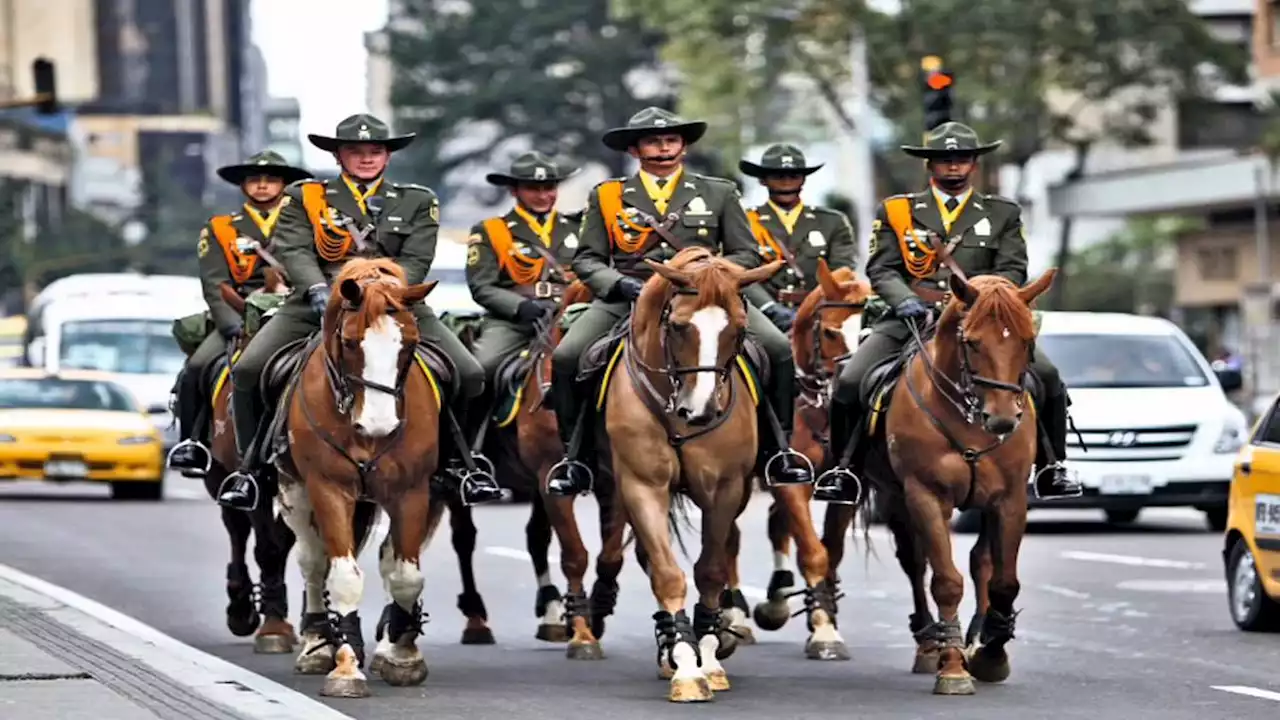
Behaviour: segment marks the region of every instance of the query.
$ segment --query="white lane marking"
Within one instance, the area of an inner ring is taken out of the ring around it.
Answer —
[[[1120,582],[1116,585],[1116,589],[1149,592],[1212,594],[1225,594],[1227,586],[1225,579],[1201,579],[1197,580],[1132,580]]]
[[[1151,567],[1175,569],[1203,569],[1207,566],[1203,563],[1165,559],[1091,552],[1087,551],[1065,551],[1060,553],[1061,558],[1090,562],[1097,562],[1142,567]]]
[[[180,500],[188,501],[193,500],[209,500],[208,494],[203,487],[175,486],[172,483],[166,482],[166,486],[163,492],[165,499]]]
[[[1091,598],[1089,594],[1067,588],[1048,584],[1036,586],[1041,590],[1054,594],[1073,599],[1086,599]]]
[[[1235,694],[1280,702],[1280,692],[1265,690],[1247,686],[1211,686],[1212,689]]]
[[[346,715],[283,685],[181,642],[135,619],[63,587],[58,586],[0,563],[0,594],[38,611],[84,635],[100,642],[191,689],[208,700],[257,720],[355,720]]]

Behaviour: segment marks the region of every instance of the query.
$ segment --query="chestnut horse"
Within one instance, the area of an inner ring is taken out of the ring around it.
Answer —
[[[220,506],[222,520],[231,541],[232,557],[227,569],[227,625],[234,635],[243,637],[255,633],[254,650],[258,653],[290,653],[297,640],[293,627],[288,621],[288,605],[285,577],[288,554],[294,543],[294,535],[269,502],[260,504],[250,513]],[[229,418],[232,386],[223,369],[215,380],[211,405],[212,433],[210,446],[211,464],[204,478],[205,489],[214,500],[225,477],[241,464]],[[268,307],[282,302],[290,291],[281,274],[269,267],[264,273],[264,286],[250,294],[256,305]],[[246,313],[247,302],[228,283],[222,283],[219,289],[223,300],[243,318]],[[254,554],[260,573],[260,584],[252,585],[246,561],[247,547],[251,533],[255,537]],[[252,335],[247,329],[229,350],[237,355],[247,344]],[[257,607],[254,601],[255,589],[258,596]]]
[[[800,390],[792,445],[818,468],[824,465],[828,444],[828,409],[839,359],[856,349],[862,327],[862,312],[872,291],[869,283],[848,267],[831,271],[823,258],[819,259],[816,277],[818,284],[798,307],[791,339]],[[848,650],[836,627],[837,587],[824,542],[814,530],[810,504],[814,492],[811,485],[771,487],[774,503],[769,510],[769,535],[774,551],[775,569],[769,583],[767,600],[753,608],[755,623],[764,630],[779,630],[791,616],[788,597],[804,595],[804,608],[811,634],[804,645],[806,657],[819,660],[849,660]],[[797,543],[797,564],[805,583],[805,589],[791,594],[784,591],[795,583],[786,565],[792,537]],[[828,514],[848,508],[831,504]],[[842,534],[831,540],[843,543]]]
[[[729,576],[729,537],[735,521],[747,505],[757,452],[756,411],[738,364],[746,332],[747,312],[741,289],[776,274],[780,261],[748,271],[700,246],[683,249],[666,264],[645,261],[655,271],[635,302],[625,346],[614,379],[606,389],[605,424],[621,507],[646,555],[652,591],[661,609],[654,615],[661,676],[670,678],[669,701],[700,702],[713,699],[713,690],[729,690],[729,681],[721,662],[736,646],[722,625],[720,602]],[[671,548],[672,523],[684,500],[678,494],[685,493],[702,510],[701,549],[694,573],[699,596],[692,623],[686,613],[686,579]]]
[[[1005,645],[1013,636],[1015,614],[1013,604],[1019,592],[1017,558],[1027,520],[1027,482],[1036,452],[1036,412],[1023,385],[1036,335],[1031,303],[1051,285],[1057,270],[1051,269],[1022,289],[1001,276],[950,277],[952,298],[939,319],[934,337],[909,355],[903,374],[895,385],[885,421],[885,446],[892,475],[899,479],[910,528],[933,573],[930,589],[940,617],[917,634],[939,647],[934,694],[973,695],[975,679],[996,683],[1008,678],[1010,667]],[[953,562],[949,520],[954,508],[982,510],[983,527],[971,556],[977,610],[965,638],[957,613],[963,594],[963,578]]]
[[[299,383],[287,405],[288,454],[276,458],[285,516],[298,538],[300,566],[308,586],[308,612],[312,611],[313,589],[328,581],[322,607],[333,605],[330,645],[337,649],[321,695],[364,698],[369,692],[363,672],[364,644],[358,611],[365,583],[356,559],[359,551],[355,521],[357,502],[368,499],[387,512],[391,524],[380,554],[380,571],[390,599],[378,624],[378,644],[371,669],[392,686],[423,683],[429,670],[415,642],[421,633],[423,577],[419,562],[420,551],[430,533],[430,482],[439,464],[438,426],[442,399],[431,378],[416,368],[415,351],[421,338],[412,309],[436,286],[435,281],[407,286],[404,271],[391,259],[350,259],[334,281],[339,291],[330,299],[319,335],[305,349]]]

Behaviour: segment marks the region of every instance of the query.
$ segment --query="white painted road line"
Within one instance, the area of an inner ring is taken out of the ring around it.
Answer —
[[[1248,686],[1210,686],[1216,690],[1241,695],[1280,702],[1280,692],[1266,690],[1255,688]]]
[[[1041,590],[1054,594],[1073,599],[1086,599],[1091,598],[1089,594],[1058,586],[1048,584],[1036,586]]]
[[[1140,567],[1149,567],[1175,569],[1203,569],[1207,566],[1203,563],[1175,560],[1111,554],[1086,551],[1064,551],[1060,553],[1060,557],[1080,561],[1106,563]]]
[[[288,687],[183,643],[135,619],[71,591],[0,563],[0,593],[49,617],[145,665],[211,701],[258,720],[354,720],[348,716]]]

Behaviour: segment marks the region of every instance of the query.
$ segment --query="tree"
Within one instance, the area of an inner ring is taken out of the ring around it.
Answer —
[[[1074,281],[1062,300],[1048,303],[1047,307],[1058,310],[1135,313],[1168,316],[1174,302],[1176,240],[1179,235],[1200,227],[1197,221],[1179,217],[1144,217],[1131,220],[1122,231],[1102,242],[1072,254],[1065,266]]]
[[[670,106],[671,96],[657,64],[657,50],[662,37],[632,20],[612,18],[606,0],[409,0],[403,3],[402,17],[388,23],[388,57],[394,73],[391,99],[398,128],[417,132],[420,140],[406,152],[406,166],[414,179],[448,193],[447,175],[467,163],[491,161],[504,143],[519,136],[541,151],[580,163],[597,160],[619,176],[625,171],[625,157],[604,147],[599,138],[607,128],[619,126],[645,105]]]

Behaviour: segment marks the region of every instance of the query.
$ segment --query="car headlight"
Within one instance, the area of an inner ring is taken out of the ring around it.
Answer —
[[[120,438],[117,442],[121,445],[139,445],[154,442],[155,439],[151,436],[145,435],[136,435]]]
[[[1214,447],[1214,454],[1232,454],[1238,452],[1245,444],[1247,431],[1243,423],[1234,418],[1230,418],[1226,422]]]
[[[0,443],[10,443],[17,442],[17,438],[13,435],[5,434],[0,433]]]

